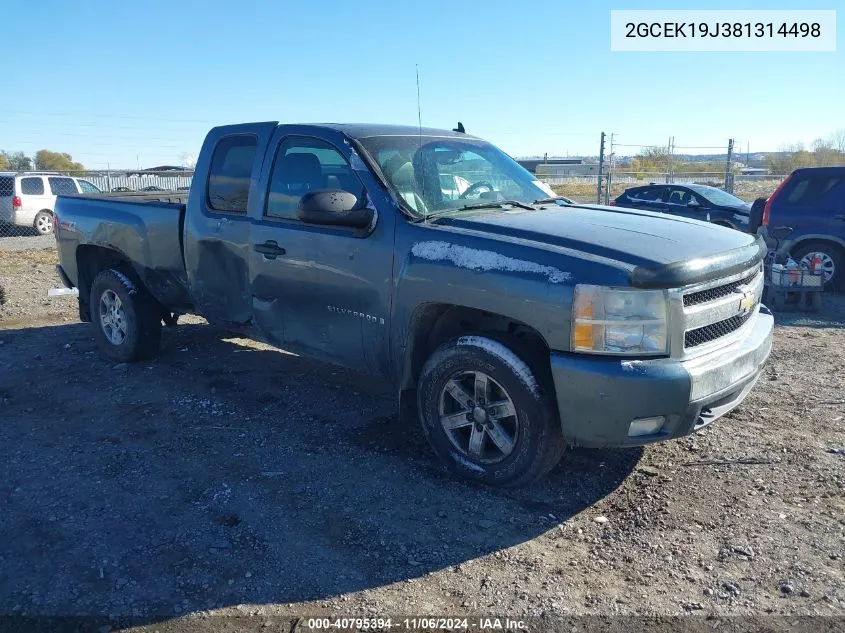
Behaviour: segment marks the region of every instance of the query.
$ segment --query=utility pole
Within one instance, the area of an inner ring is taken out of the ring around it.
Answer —
[[[730,138],[728,145],[724,188],[726,192],[731,193],[733,192],[732,160],[734,144],[734,139]]]
[[[666,183],[668,184],[673,181],[672,174],[672,156],[674,140],[674,137],[670,137],[667,148],[667,166]]]
[[[601,204],[602,190],[602,176],[604,160],[605,144],[605,132],[601,132],[600,145],[599,162],[598,171],[597,194],[597,204]]]
[[[615,134],[611,132],[610,139],[610,146],[609,165],[605,191],[605,204],[609,204],[609,196],[611,195],[612,179],[613,172],[615,161],[615,157],[614,140]]]

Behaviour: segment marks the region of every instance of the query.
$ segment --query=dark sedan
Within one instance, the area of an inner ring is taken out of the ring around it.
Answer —
[[[749,229],[750,204],[718,188],[695,184],[651,184],[646,186],[629,188],[611,203],[616,206],[646,210],[703,220],[745,232]]]

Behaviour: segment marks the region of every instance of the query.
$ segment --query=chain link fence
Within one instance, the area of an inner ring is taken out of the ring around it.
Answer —
[[[558,175],[538,172],[537,178],[552,187],[556,193],[563,195],[577,202],[606,203],[615,199],[628,188],[653,184],[698,184],[724,188],[724,172],[696,172],[692,173],[676,172],[656,172],[650,173],[618,171],[609,171],[601,175],[597,173],[586,175]],[[751,204],[757,198],[770,196],[787,175],[743,175],[737,174],[732,176],[733,184],[733,195]],[[599,179],[602,185],[599,189]]]
[[[52,216],[57,196],[69,194],[128,193],[133,192],[179,192],[183,194],[189,190],[193,175],[191,170],[169,170],[165,171],[141,170],[114,171],[110,170],[86,171],[47,172],[0,172],[0,251],[11,251],[32,248],[49,248],[54,246]]]
[[[150,170],[90,170],[74,172],[12,172],[0,173],[0,251],[11,251],[32,248],[49,248],[55,246],[52,234],[52,214],[57,195],[83,193],[178,192],[184,194],[189,190],[194,173],[189,170],[154,171]],[[554,165],[536,165],[537,178],[551,186],[556,192],[578,202],[609,202],[623,193],[627,188],[655,183],[703,184],[723,188],[725,180],[725,172],[630,172],[621,167],[605,166],[605,173],[598,175],[598,165],[565,166],[555,173]],[[747,175],[735,174],[733,178],[733,194],[751,203],[757,198],[770,196],[785,175]],[[580,169],[584,173],[566,173]]]

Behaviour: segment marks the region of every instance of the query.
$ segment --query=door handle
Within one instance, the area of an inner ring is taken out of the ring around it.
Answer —
[[[260,253],[269,259],[274,259],[278,256],[286,255],[286,250],[283,248],[278,246],[277,242],[272,240],[261,244],[254,244],[254,250],[259,253]]]
[[[834,220],[843,221],[845,221],[845,214],[834,215],[833,218]]]

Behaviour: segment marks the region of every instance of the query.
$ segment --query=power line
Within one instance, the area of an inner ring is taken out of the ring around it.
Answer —
[[[85,143],[86,146],[91,146],[120,148],[133,147],[142,143],[115,143],[105,142],[107,143],[93,141]],[[46,144],[56,145],[54,143],[41,140],[19,140],[6,142],[9,147],[24,145],[44,146]],[[193,143],[186,143],[175,145],[159,145],[157,144],[151,147],[162,149],[185,149],[185,145],[190,145]],[[201,143],[196,143],[198,148]]]
[[[59,127],[57,128],[66,127],[74,128],[85,127],[95,127],[99,129],[108,128],[112,128],[122,130],[154,130],[157,132],[165,132],[169,131],[176,132],[183,132],[187,129],[184,127],[175,128],[171,127],[161,127],[157,125],[141,126],[136,126],[114,123],[110,124],[101,122],[92,123],[82,122],[48,122],[40,125],[49,125],[50,128]],[[22,121],[5,119],[0,119],[0,123],[5,123],[13,125],[20,125]],[[33,127],[27,123],[26,128]],[[205,125],[201,129],[205,132]]]
[[[719,149],[724,150],[726,146],[672,146],[676,149]]]
[[[40,112],[0,109],[0,112],[14,114],[45,116],[62,116],[86,118],[93,118],[93,117],[110,119],[129,120],[166,121],[192,123],[196,122],[209,123],[218,123],[220,120],[206,120],[194,118],[188,119],[177,119],[170,117],[146,117],[84,113],[54,112]]]
[[[174,137],[163,138],[159,138],[143,136],[134,137],[116,136],[98,134],[94,135],[90,134],[60,133],[56,133],[40,132],[40,134],[46,137],[51,137],[92,138],[103,140],[130,141],[152,141],[157,142],[174,141]],[[4,140],[5,143],[26,142],[32,141],[8,141]]]

